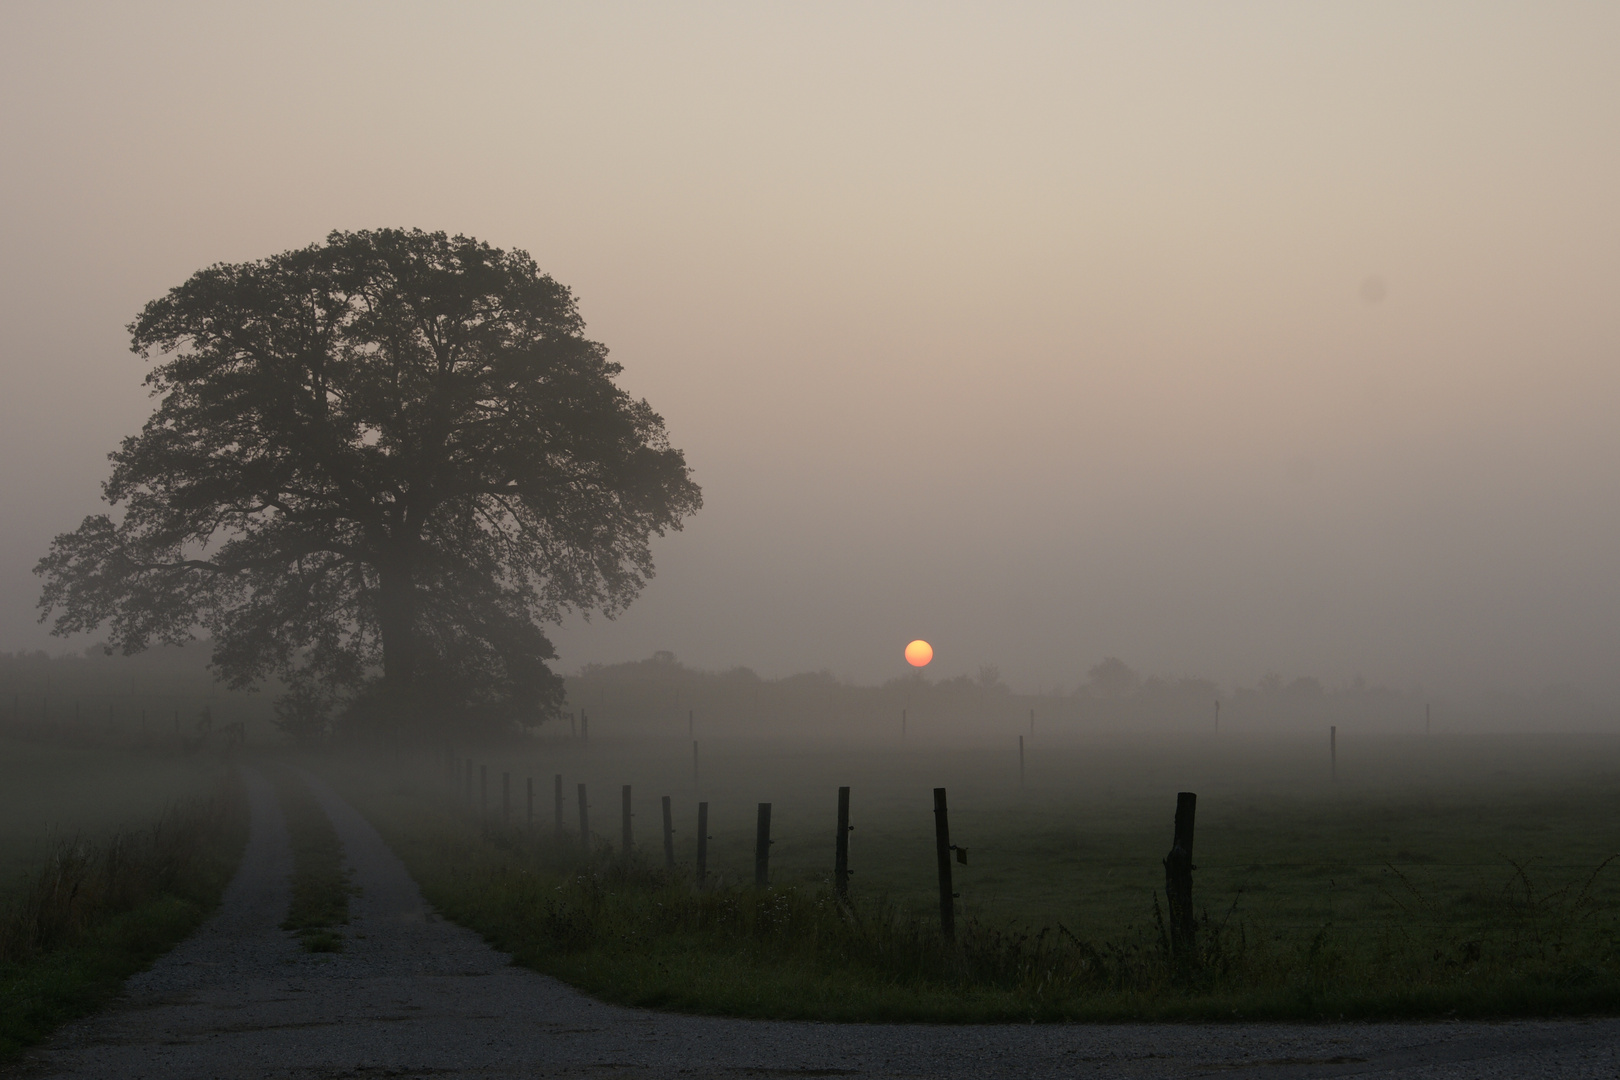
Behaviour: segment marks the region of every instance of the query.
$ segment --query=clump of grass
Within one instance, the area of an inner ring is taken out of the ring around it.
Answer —
[[[1220,917],[1200,916],[1194,956],[1173,958],[1156,908],[1136,925],[1098,929],[996,926],[966,915],[953,942],[941,940],[936,917],[874,896],[842,904],[825,885],[758,890],[724,883],[699,891],[686,874],[650,867],[644,860],[483,826],[426,792],[414,791],[371,802],[372,817],[442,914],[479,932],[518,961],[618,1003],[731,1015],[797,1019],[948,1021],[1182,1019],[1294,1019],[1536,1015],[1613,1011],[1620,1003],[1620,935],[1615,911],[1594,902],[1592,884],[1604,865],[1585,876],[1585,885],[1539,885],[1523,867],[1504,867],[1507,889],[1473,901],[1467,920],[1427,899],[1421,887],[1397,876],[1389,893],[1407,906],[1381,923],[1342,928],[1326,921],[1303,933],[1254,925],[1232,903]]]
[[[293,857],[289,912],[281,928],[295,932],[307,952],[330,953],[342,951],[345,939],[337,928],[348,924],[351,887],[343,862],[343,847],[327,815],[301,780],[280,768],[272,773],[289,831]]]
[[[172,806],[146,830],[122,832],[98,842],[81,837],[58,841],[35,872],[0,907],[0,1060],[13,1056],[63,1022],[93,1010],[118,990],[125,978],[143,968],[190,933],[217,904],[247,837],[247,809],[239,779],[233,773],[210,798]]]

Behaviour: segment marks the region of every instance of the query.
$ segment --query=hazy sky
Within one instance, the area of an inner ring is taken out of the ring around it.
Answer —
[[[331,229],[419,225],[525,249],[578,296],[590,331],[625,365],[624,385],[659,409],[705,490],[706,510],[656,549],[659,576],[625,617],[558,630],[564,668],[669,650],[702,667],[747,664],[768,675],[821,667],[864,682],[899,673],[910,637],[932,639],[941,675],[995,662],[1019,689],[1071,685],[1108,653],[1145,670],[1248,681],[1266,670],[1464,689],[1566,683],[1620,697],[1620,4],[1449,4],[574,4],[6,4],[0,12],[0,648],[51,646],[34,620],[34,560],[97,505],[107,452],[150,411],[124,328],[140,306],[209,262],[249,260],[319,240]]]

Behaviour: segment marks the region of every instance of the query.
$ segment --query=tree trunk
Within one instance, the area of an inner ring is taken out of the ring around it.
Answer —
[[[416,676],[417,651],[414,585],[408,566],[396,566],[381,569],[377,605],[378,624],[383,654],[383,683],[391,697],[399,697],[410,689]]]

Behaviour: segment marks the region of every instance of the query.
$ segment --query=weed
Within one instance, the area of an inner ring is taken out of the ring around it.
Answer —
[[[217,903],[246,839],[247,815],[239,780],[231,775],[212,797],[171,806],[149,829],[115,834],[98,844],[79,836],[56,843],[40,866],[0,909],[0,1059],[11,1057],[61,1023],[95,1009],[116,991],[123,981],[190,933]]]
[[[349,922],[348,904],[351,888],[343,862],[343,847],[328,817],[302,780],[283,768],[270,771],[286,818],[293,856],[289,911],[281,928],[296,932],[306,951],[318,953],[342,952],[344,936],[335,929]]]

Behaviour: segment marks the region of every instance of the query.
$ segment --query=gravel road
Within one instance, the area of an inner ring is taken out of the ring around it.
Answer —
[[[1620,1077],[1620,1020],[1480,1024],[984,1026],[858,1025],[747,1021],[653,1013],[598,1003],[551,978],[515,966],[471,932],[435,917],[402,865],[363,818],[322,783],[311,783],[341,837],[360,893],[344,953],[309,955],[278,925],[285,915],[291,858],[282,814],[268,782],[249,772],[252,830],[243,863],[214,919],[130,984],[115,1007],[72,1025],[4,1073],[22,1077],[218,1078],[461,1077],[1044,1077]]]

